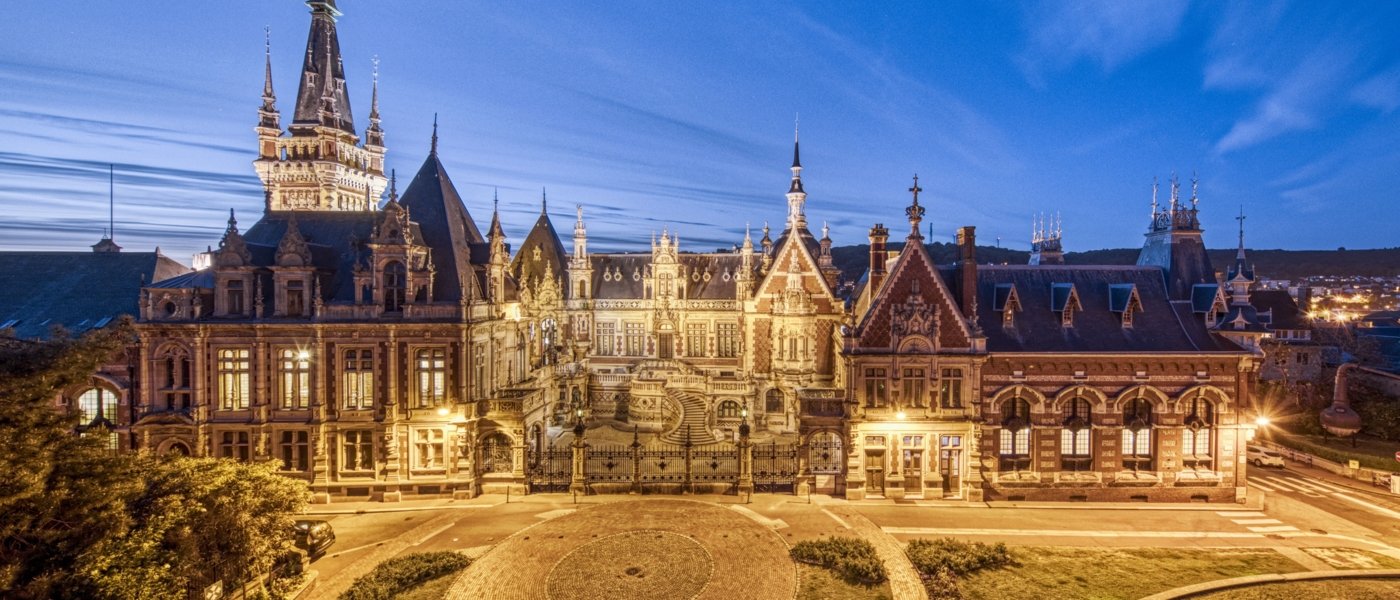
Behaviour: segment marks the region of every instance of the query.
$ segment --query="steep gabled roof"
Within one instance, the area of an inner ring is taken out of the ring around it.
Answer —
[[[1312,325],[1305,319],[1302,311],[1293,297],[1286,290],[1257,290],[1250,293],[1250,303],[1261,316],[1265,314],[1269,315],[1267,322],[1270,329],[1305,330],[1312,329]]]
[[[920,243],[908,243],[901,251],[885,282],[876,293],[864,315],[858,315],[857,335],[860,347],[876,349],[890,349],[893,345],[894,313],[902,307],[909,306],[911,301],[921,306],[930,306],[937,316],[936,328],[937,340],[932,340],[942,348],[965,348],[970,346],[971,333],[950,290],[924,245]],[[989,307],[995,302],[988,300]]]
[[[433,299],[447,301],[460,300],[463,288],[476,297],[478,283],[473,264],[473,249],[479,255],[483,254],[486,243],[435,152],[428,156],[398,202],[409,211],[409,218],[420,226],[422,242],[431,248],[431,257],[436,270],[434,280]]]
[[[0,286],[0,326],[9,323],[19,339],[47,338],[52,326],[61,326],[75,333],[106,325],[121,315],[138,316],[141,286],[190,272],[188,268],[161,254],[153,252],[0,252],[0,281],[7,282]]]
[[[325,124],[353,134],[355,130],[335,23],[336,17],[340,14],[333,1],[309,1],[312,17],[294,116],[293,125],[322,125],[322,109],[329,101],[336,111],[336,121]]]
[[[510,271],[520,285],[537,285],[549,272],[554,279],[566,284],[567,255],[561,241],[546,212],[542,210],[541,214],[522,243],[512,262]]]
[[[768,271],[754,288],[754,292],[757,297],[769,292],[781,293],[781,289],[770,289],[775,279],[787,276],[792,261],[798,261],[798,271],[803,277],[815,280],[816,289],[809,289],[808,292],[818,292],[830,300],[834,306],[840,303],[834,292],[826,282],[818,268],[816,258],[819,244],[805,228],[798,228],[798,236],[789,236],[790,230],[785,232],[774,247],[773,254],[774,259]]]

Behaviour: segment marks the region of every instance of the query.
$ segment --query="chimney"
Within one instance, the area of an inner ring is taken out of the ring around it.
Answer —
[[[974,303],[976,295],[977,275],[977,265],[975,253],[975,226],[965,226],[958,229],[957,234],[957,241],[959,257],[958,267],[962,305],[964,315],[969,318],[973,318]]]
[[[869,232],[870,250],[870,256],[868,289],[872,298],[878,293],[886,275],[885,268],[887,257],[886,245],[888,238],[888,231],[883,224],[876,223]]]

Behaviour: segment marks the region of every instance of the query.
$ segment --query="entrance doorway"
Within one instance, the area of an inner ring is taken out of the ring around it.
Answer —
[[[883,450],[866,452],[865,461],[866,489],[867,495],[874,495],[883,496],[885,484],[885,471],[884,467],[885,457]]]
[[[673,358],[673,334],[669,332],[663,332],[658,335],[658,356],[662,359],[669,359]]]
[[[940,439],[939,458],[939,471],[942,478],[943,493],[945,497],[954,497],[962,495],[960,483],[962,449],[961,444],[962,436],[956,435],[941,435]]]
[[[902,457],[901,474],[906,495],[922,494],[922,479],[924,471],[924,457],[923,436],[903,436],[901,447]]]

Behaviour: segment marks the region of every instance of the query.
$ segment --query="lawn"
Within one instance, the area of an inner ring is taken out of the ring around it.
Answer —
[[[1347,460],[1358,460],[1361,466],[1377,470],[1394,471],[1400,468],[1400,463],[1394,459],[1395,451],[1400,450],[1400,443],[1374,439],[1363,436],[1357,438],[1357,446],[1353,448],[1350,440],[1329,436],[1311,435],[1277,432],[1271,435],[1272,441],[1296,450],[1309,453],[1345,465]]]
[[[1196,597],[1200,600],[1296,600],[1303,597],[1312,600],[1340,600],[1364,598],[1371,600],[1400,600],[1400,580],[1394,579],[1357,579],[1355,580],[1337,580],[1279,583],[1225,591]]]
[[[454,580],[458,577],[460,573],[452,573],[425,582],[395,596],[395,600],[441,600],[446,597],[447,592]]]
[[[847,582],[830,570],[816,566],[798,563],[799,590],[797,600],[888,600],[892,597],[888,582],[873,586],[866,586]]]
[[[1013,549],[1018,566],[981,572],[961,580],[960,587],[968,600],[1001,600],[1046,598],[1046,590],[1054,590],[1053,597],[1057,599],[1134,599],[1176,587],[1201,582],[1250,575],[1302,571],[1302,566],[1271,550],[1228,549],[1089,548],[1050,547],[1020,547]]]

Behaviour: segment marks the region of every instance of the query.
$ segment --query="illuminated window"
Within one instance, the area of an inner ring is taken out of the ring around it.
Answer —
[[[446,459],[444,455],[445,448],[443,431],[439,429],[416,429],[414,443],[415,452],[414,465],[418,468],[442,468],[445,464]]]
[[[1124,408],[1121,451],[1124,470],[1151,470],[1153,466],[1152,445],[1152,406],[1148,400],[1139,397],[1129,401]]]
[[[423,348],[416,351],[415,356],[418,380],[417,395],[418,407],[428,407],[444,404],[446,400],[446,353],[444,348]]]
[[[866,407],[881,407],[885,406],[888,400],[887,395],[887,390],[886,369],[880,368],[867,368],[865,371],[865,381]]]
[[[222,349],[217,351],[217,372],[219,407],[224,410],[241,410],[249,408],[250,402],[250,352],[246,349]]]
[[[942,374],[939,384],[939,400],[941,408],[954,409],[962,408],[963,404],[962,397],[962,369],[947,368],[942,370]]]
[[[1209,470],[1213,468],[1212,443],[1212,434],[1215,417],[1212,404],[1205,397],[1197,396],[1189,401],[1188,411],[1183,432],[1182,451],[1184,467],[1192,469]]]
[[[926,385],[925,370],[920,368],[907,368],[903,370],[902,387],[902,401],[911,407],[920,408],[924,406]]]
[[[717,355],[722,358],[734,358],[738,356],[739,348],[739,340],[738,327],[737,323],[731,322],[721,322],[717,324]]]
[[[707,327],[705,323],[687,323],[686,344],[686,355],[692,357],[702,357],[707,355]]]
[[[344,408],[348,410],[369,409],[373,407],[374,395],[374,370],[373,351],[369,349],[349,349],[344,352],[342,362],[342,398]]]
[[[279,365],[280,391],[279,407],[283,409],[298,410],[307,408],[309,404],[310,388],[310,355],[308,351],[289,348],[279,350]]]
[[[1091,445],[1092,411],[1089,401],[1081,397],[1074,397],[1068,404],[1064,425],[1061,431],[1061,450],[1062,468],[1067,471],[1086,471],[1092,467]]]
[[[1028,470],[1031,466],[1030,453],[1030,439],[1031,427],[1029,402],[1021,398],[1014,398],[1002,404],[1003,417],[999,434],[999,450],[1001,470],[1006,471]]]
[[[631,356],[643,356],[645,352],[645,334],[644,323],[640,322],[628,322],[624,324],[625,330],[626,355]]]
[[[595,331],[597,343],[595,350],[595,354],[599,356],[612,356],[616,354],[616,323],[612,322],[598,322],[595,327]]]
[[[343,438],[343,470],[353,470],[364,471],[373,470],[374,466],[373,445],[373,431],[347,431],[342,434]]]
[[[741,407],[739,403],[731,400],[726,400],[719,405],[718,412],[718,418],[741,418]]]
[[[90,388],[78,396],[77,403],[80,413],[80,425],[87,426],[99,421],[106,421],[109,425],[116,421],[117,396],[113,392],[100,388]]]

